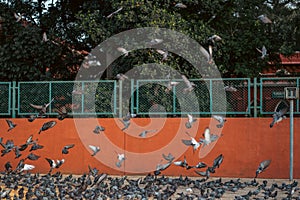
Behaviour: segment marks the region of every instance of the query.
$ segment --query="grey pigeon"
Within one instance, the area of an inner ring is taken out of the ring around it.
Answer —
[[[130,125],[130,120],[126,120],[126,122],[123,118],[122,120],[119,120],[123,123],[124,127],[120,130],[124,131],[126,128],[127,130]]]
[[[191,114],[187,114],[188,118],[188,120],[185,124],[186,128],[188,128],[188,129],[192,127],[192,125],[197,119],[194,118]]]
[[[236,88],[232,86],[225,86],[224,89],[226,92],[237,92],[237,88]]]
[[[92,153],[93,151],[92,156],[94,156],[100,151],[100,147],[92,145],[89,145],[89,147],[92,151]]]
[[[54,127],[56,125],[56,121],[50,121],[45,123],[44,123],[42,127],[40,129],[38,134],[39,134],[43,131],[45,131],[49,129],[50,128]]]
[[[18,125],[14,123],[10,120],[6,119],[6,121],[9,127],[8,131],[9,131],[16,127]]]
[[[273,115],[273,119],[271,123],[270,124],[270,128],[272,128],[276,122],[277,125],[280,121],[281,121],[286,118],[285,114],[286,114],[288,110],[288,106],[284,103],[280,105],[284,105],[282,107],[282,109],[281,107],[278,111],[278,105],[277,108],[275,109],[275,113]],[[277,104],[279,105],[281,104]]]
[[[46,114],[47,109],[49,106],[54,100],[54,98],[52,98],[52,100],[50,102],[46,104],[46,103],[42,105],[29,104],[29,105],[39,111],[38,116],[42,116]]]
[[[37,160],[41,157],[35,154],[31,153],[24,159],[35,160]]]
[[[261,59],[264,59],[268,54],[267,55],[267,50],[265,46],[263,46],[261,50],[257,48],[255,49],[261,53]]]
[[[162,154],[163,158],[168,161],[171,162],[176,158],[170,153],[168,155]]]
[[[99,134],[99,133],[104,131],[106,129],[104,127],[97,125],[93,131],[95,134]]]
[[[169,162],[165,164],[159,164],[156,166],[156,170],[154,171],[154,175],[156,175],[156,176],[160,174],[161,172],[162,171],[168,168],[171,164],[171,162]]]
[[[263,161],[259,164],[258,170],[257,168],[256,173],[255,179],[256,177],[257,179],[258,174],[262,173],[270,164],[271,162],[271,160],[265,160]]]
[[[6,171],[9,172],[7,171],[11,171],[12,167],[11,163],[10,162],[9,160],[8,162],[6,162],[4,166]]]
[[[69,149],[74,147],[76,145],[73,144],[68,145],[64,146],[62,150],[62,154],[68,154],[69,153]]]
[[[189,81],[185,75],[181,75],[183,80],[185,83],[187,87],[185,89],[184,87],[184,92],[190,92],[194,89],[195,85],[193,82]]]
[[[223,154],[221,154],[216,158],[215,158],[213,162],[213,166],[212,166],[215,170],[215,168],[219,168],[219,167],[223,161],[224,159],[224,158]]]
[[[162,61],[166,60],[168,56],[168,51],[164,51],[164,50],[157,49],[156,51],[163,56],[161,60]]]
[[[118,47],[117,50],[126,56],[128,56],[129,52],[129,50],[128,52],[125,48],[121,47]]]
[[[117,156],[118,162],[117,160],[116,165],[119,169],[121,166],[122,162],[126,161],[124,160],[126,159],[124,154],[118,154],[117,152]]]
[[[206,145],[208,145],[213,142],[217,140],[219,137],[220,136],[216,135],[210,133],[210,129],[207,127],[204,132],[204,139],[200,139],[200,143],[203,143],[204,147]]]
[[[57,115],[58,120],[64,120],[67,116],[68,118],[68,114],[65,106],[63,106],[59,109],[57,109],[58,117]]]
[[[187,132],[185,133],[191,138],[190,140],[186,140],[182,139],[182,143],[188,146],[192,146],[193,147],[193,151],[195,151],[200,147],[201,143],[202,142],[199,142]]]
[[[216,125],[217,128],[221,128],[225,125],[223,124],[228,120],[224,119],[226,118],[220,115],[212,115],[213,118],[219,122],[220,123]]]
[[[146,130],[142,131],[139,135],[140,137],[145,138],[146,137],[148,133],[155,132],[158,130]]]

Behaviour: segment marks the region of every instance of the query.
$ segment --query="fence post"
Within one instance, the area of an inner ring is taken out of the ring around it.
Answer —
[[[254,110],[254,118],[257,118],[257,79],[256,76],[253,80],[253,96],[254,100],[253,98],[254,108],[253,108]]]
[[[14,80],[12,83],[12,89],[11,87],[12,91],[12,96],[11,94],[12,100],[11,98],[12,104],[12,109],[11,107],[12,114],[12,118],[16,118],[16,99],[17,95],[16,92],[17,86],[16,88],[16,83]]]
[[[118,80],[119,84],[119,118],[122,118],[122,96],[123,82],[121,79],[119,82]]]

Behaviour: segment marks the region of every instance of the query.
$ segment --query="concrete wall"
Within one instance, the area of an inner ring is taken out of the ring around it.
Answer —
[[[56,159],[65,159],[65,163],[58,169],[52,171],[56,172],[80,174],[88,171],[88,165],[98,168],[102,172],[113,174],[146,174],[154,170],[159,163],[166,163],[160,155],[171,153],[175,156],[177,160],[181,160],[186,156],[187,163],[194,165],[201,161],[211,166],[214,159],[220,154],[224,154],[224,160],[221,166],[213,176],[230,177],[253,177],[260,162],[267,159],[272,159],[271,164],[267,170],[258,177],[265,178],[289,178],[289,119],[284,120],[272,128],[268,128],[272,118],[229,118],[223,129],[216,128],[216,121],[209,118],[198,119],[196,124],[190,129],[185,128],[186,119],[176,118],[132,119],[132,124],[125,132],[121,131],[122,125],[119,119],[94,119],[84,118],[80,119],[66,119],[62,121],[55,119],[38,119],[33,122],[29,122],[25,119],[10,119],[18,125],[9,132],[5,119],[0,119],[0,135],[4,143],[11,138],[17,146],[24,143],[31,134],[34,140],[38,139],[38,143],[45,148],[31,152],[41,156],[37,161],[25,160],[25,163],[37,166],[32,172],[48,173],[50,167],[45,158]],[[212,133],[222,134],[218,141],[194,152],[192,148],[184,145],[180,139],[189,139],[187,132],[199,139],[207,126],[211,128]],[[294,122],[294,178],[300,178],[300,147],[298,143],[300,139],[299,133],[300,129],[300,118],[296,118]],[[21,158],[25,158],[29,153],[29,148],[21,152],[22,156],[16,159],[13,151],[0,158],[0,170],[4,171],[4,164],[9,160],[15,168]],[[180,175],[197,176],[193,169],[187,170],[172,164],[163,174],[176,176]],[[40,127],[46,122],[51,120],[58,121],[55,127],[38,134]],[[126,160],[120,168],[116,167],[117,153],[125,153]],[[89,144],[98,145],[101,150],[95,157],[91,156],[91,151],[88,147]],[[68,144],[76,144],[69,154],[61,154],[62,147]],[[92,131],[98,123],[106,129],[103,133],[96,134]],[[137,135],[144,130],[158,130],[148,134],[148,138],[141,138]]]

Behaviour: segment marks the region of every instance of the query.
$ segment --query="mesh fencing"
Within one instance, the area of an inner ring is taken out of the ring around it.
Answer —
[[[9,82],[4,82],[0,83],[0,97],[1,95],[0,102],[0,115],[10,115],[11,111],[11,83]]]

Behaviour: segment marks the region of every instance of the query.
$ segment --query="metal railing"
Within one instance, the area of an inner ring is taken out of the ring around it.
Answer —
[[[10,117],[20,117],[38,113],[30,104],[41,105],[49,102],[54,99],[48,109],[46,114],[55,116],[59,107],[64,106],[75,116],[85,116],[96,115],[100,117],[111,117],[113,116],[122,117],[128,110],[141,116],[147,116],[151,114],[158,115],[177,116],[188,113],[201,115],[222,114],[237,116],[249,116],[254,117],[272,114],[277,104],[284,99],[284,87],[299,87],[300,78],[297,77],[293,78],[260,78],[260,80],[254,79],[252,81],[248,78],[201,79],[195,79],[191,80],[195,85],[193,92],[189,93],[184,93],[185,83],[181,80],[171,80],[179,83],[168,89],[169,80],[133,80],[118,81],[114,80],[84,81],[20,82],[1,82],[0,85],[0,115]],[[294,102],[294,110],[295,114],[300,114],[299,99]],[[225,95],[225,99],[216,94],[221,93],[222,91]],[[218,109],[223,106],[225,109]]]

